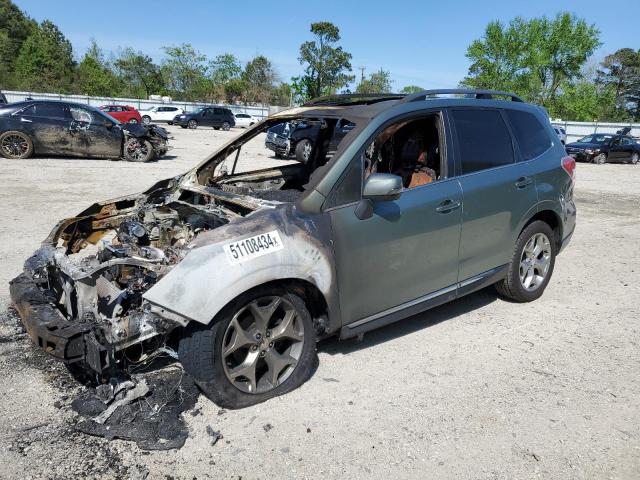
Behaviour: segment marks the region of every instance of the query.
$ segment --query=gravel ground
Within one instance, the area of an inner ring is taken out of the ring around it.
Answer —
[[[640,166],[579,164],[577,171],[578,228],[570,246],[558,259],[552,281],[541,300],[523,305],[502,301],[490,288],[410,319],[367,334],[362,342],[329,340],[319,343],[320,366],[310,381],[292,393],[251,408],[225,412],[201,396],[195,409],[185,416],[191,434],[181,451],[145,452],[125,441],[109,442],[75,432],[70,402],[81,389],[58,363],[35,351],[16,327],[9,306],[7,282],[21,270],[22,263],[58,220],[73,215],[93,202],[141,190],[196,164],[216,147],[238,133],[201,129],[189,131],[168,127],[175,136],[169,158],[156,163],[140,164],[94,160],[34,159],[20,162],[0,160],[2,187],[0,195],[0,329],[0,478],[405,478],[543,479],[554,478],[623,479],[640,478],[640,325],[640,212]],[[206,426],[221,431],[224,437],[212,447]]]

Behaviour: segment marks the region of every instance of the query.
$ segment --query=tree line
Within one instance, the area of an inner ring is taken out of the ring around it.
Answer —
[[[310,27],[311,38],[300,45],[298,58],[303,72],[288,82],[282,80],[272,62],[261,54],[244,63],[231,53],[224,53],[210,59],[188,43],[163,47],[163,58],[156,61],[143,52],[126,46],[107,58],[94,40],[81,58],[76,60],[72,46],[56,25],[48,20],[38,23],[26,15],[10,0],[0,0],[0,88],[83,94],[95,96],[148,98],[152,94],[170,96],[177,100],[192,101],[282,105],[298,104],[318,96],[352,92],[365,94],[388,93],[394,89],[390,71],[381,68],[356,81],[351,63],[353,55],[340,46],[340,28],[329,22],[312,23]],[[471,64],[467,75],[460,83],[461,87],[496,89],[517,93],[526,100],[544,106],[552,117],[586,121],[640,121],[640,50],[624,48],[610,54],[597,64],[589,63],[592,56],[601,45],[598,28],[570,13],[559,13],[556,17],[525,19],[518,17],[505,24],[496,20],[488,24],[482,37],[472,42],[465,53]],[[421,86],[411,85],[401,89],[399,93],[412,93],[422,90]]]

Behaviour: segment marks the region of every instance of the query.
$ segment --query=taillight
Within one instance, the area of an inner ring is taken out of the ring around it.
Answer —
[[[561,163],[562,167],[565,171],[571,178],[571,179],[575,181],[575,175],[576,161],[573,157],[569,156],[566,156],[562,158]]]

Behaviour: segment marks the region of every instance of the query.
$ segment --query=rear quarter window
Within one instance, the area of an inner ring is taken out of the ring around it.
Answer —
[[[534,115],[528,112],[517,110],[506,110],[506,114],[511,126],[522,157],[523,162],[539,156],[551,147],[551,141],[546,129]]]
[[[470,109],[466,110],[456,109],[452,111],[459,148],[460,165],[462,174],[466,174],[515,163],[511,136],[499,111],[495,110]]]

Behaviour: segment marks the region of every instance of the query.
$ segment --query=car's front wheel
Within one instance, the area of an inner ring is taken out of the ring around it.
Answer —
[[[195,129],[198,127],[198,123],[197,121],[193,119],[188,121],[187,125],[189,129]]]
[[[288,392],[298,387],[310,377],[317,363],[316,336],[311,317],[303,300],[297,295],[283,287],[263,287],[243,294],[223,309],[209,325],[191,325],[179,342],[179,357],[185,369],[195,380],[207,397],[220,406],[235,409],[249,406]]]
[[[124,149],[124,155],[126,160],[133,162],[146,162],[152,160],[154,155],[154,151],[151,144],[148,140],[131,137],[125,142]]]
[[[640,154],[636,152],[633,152],[630,161],[631,164],[638,164],[640,161]]]
[[[296,159],[301,163],[306,164],[310,161],[313,151],[313,145],[309,139],[303,139],[296,144],[295,151]]]
[[[514,254],[508,268],[506,278],[495,285],[498,293],[507,298],[517,302],[529,302],[541,297],[552,275],[555,263],[556,247],[554,232],[547,223],[539,220],[531,223],[523,230],[517,240]]]
[[[603,153],[600,153],[593,158],[593,163],[596,164],[605,164],[607,161],[607,155]]]
[[[149,116],[145,115],[146,116],[142,116],[142,123],[146,125],[150,124],[151,122],[151,118]]]
[[[24,133],[17,131],[8,131],[0,135],[0,153],[5,157],[11,159],[25,159],[31,156],[34,150],[33,143],[29,136]]]
[[[128,123],[133,124],[137,124],[138,122],[139,121],[135,118],[130,118],[128,121]]]

